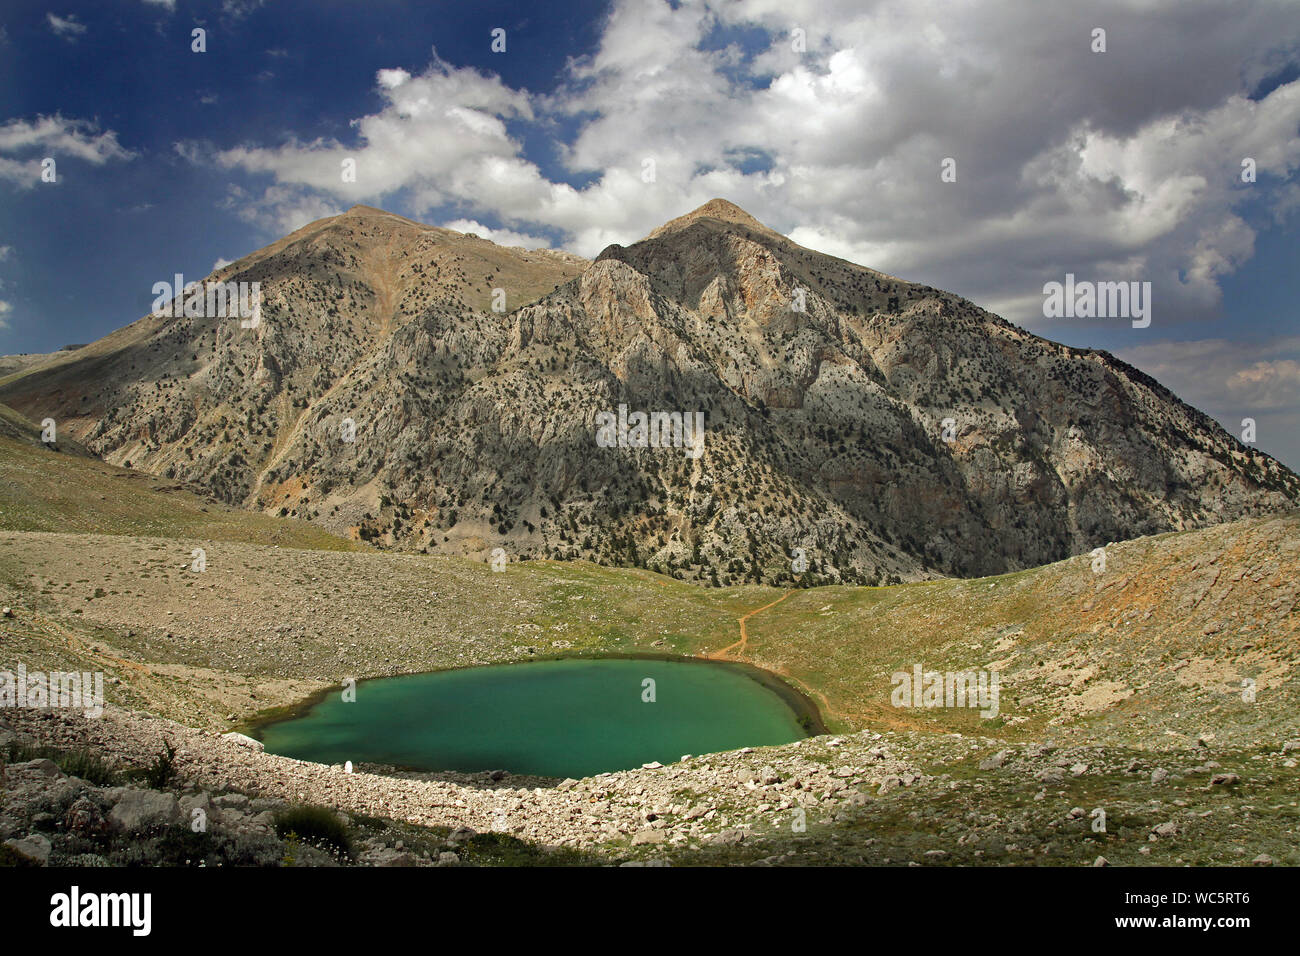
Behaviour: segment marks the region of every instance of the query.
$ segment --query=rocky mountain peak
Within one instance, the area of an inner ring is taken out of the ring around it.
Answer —
[[[390,211],[364,204],[355,204],[343,213],[331,218],[317,220],[319,224],[352,220],[374,221],[379,220],[387,220],[393,223],[399,223],[423,231],[433,231],[454,232],[450,230],[446,230],[420,222]]]
[[[682,229],[702,220],[714,220],[725,223],[742,226],[751,231],[766,235],[780,236],[733,202],[720,198],[714,198],[685,215],[673,219],[651,232],[648,238],[652,239]]]

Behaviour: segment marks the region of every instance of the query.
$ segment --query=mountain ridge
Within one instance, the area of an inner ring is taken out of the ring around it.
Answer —
[[[1035,336],[957,296],[803,248],[725,200],[711,200],[629,246],[609,245],[592,263],[561,253],[512,249],[364,206],[308,225],[214,273],[213,280],[262,282],[264,323],[254,330],[223,319],[145,318],[59,360],[0,380],[0,398],[34,419],[50,416],[110,461],[201,484],[229,503],[318,522],[328,529],[385,546],[486,557],[496,547],[516,558],[577,558],[641,566],[708,582],[862,583],[995,573],[1048,563],[1113,541],[1294,508],[1300,497],[1300,479],[1267,455],[1245,446],[1148,376],[1104,352],[1071,348]],[[698,461],[672,449],[600,447],[596,417],[623,405],[633,413],[705,414],[707,438]]]

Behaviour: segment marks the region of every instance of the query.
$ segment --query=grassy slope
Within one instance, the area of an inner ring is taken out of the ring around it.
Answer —
[[[847,726],[953,730],[1029,739],[1068,725],[1085,725],[1104,735],[1149,739],[1202,734],[1249,739],[1256,734],[1295,726],[1300,692],[1300,668],[1295,667],[1300,630],[1296,607],[1295,569],[1300,560],[1300,516],[1292,515],[1139,539],[1108,546],[1107,570],[1095,575],[1086,556],[994,578],[928,582],[888,588],[824,588],[802,591],[749,622],[748,658],[809,687],[832,716]],[[891,674],[919,663],[925,670],[993,669],[1003,675],[1000,721],[983,721],[973,709],[898,710],[890,705]],[[1256,680],[1256,701],[1243,701],[1242,680]]]
[[[0,404],[0,440],[7,440],[53,452],[83,458],[91,458],[96,457],[77,441],[67,438],[66,429],[53,446],[46,446],[42,439],[42,427],[18,412],[6,405]]]
[[[0,527],[8,530],[195,538],[328,550],[368,550],[366,546],[342,539],[306,522],[289,521],[231,508],[180,483],[113,466],[96,459],[70,457],[0,436]]]

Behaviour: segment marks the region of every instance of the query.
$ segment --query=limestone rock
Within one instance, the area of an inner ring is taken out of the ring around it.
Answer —
[[[20,839],[12,838],[5,841],[4,846],[30,863],[43,866],[47,864],[52,848],[50,840],[42,834],[36,833]]]
[[[117,831],[133,832],[156,826],[163,826],[180,822],[182,817],[178,799],[174,794],[159,791],[126,789],[108,813],[108,822],[111,828]]]

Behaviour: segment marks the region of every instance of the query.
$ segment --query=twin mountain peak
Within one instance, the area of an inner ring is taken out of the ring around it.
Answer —
[[[254,329],[220,318],[150,316],[2,382],[0,400],[34,421],[54,418],[63,434],[113,463],[201,485],[230,504],[310,521],[381,547],[484,558],[500,547],[513,559],[547,558],[639,566],[710,584],[874,583],[1007,572],[1080,555],[1113,541],[1292,509],[1300,503],[1300,479],[1138,371],[1103,352],[1071,348],[1039,338],[956,296],[806,249],[769,229],[730,201],[714,199],[627,247],[610,246],[593,262],[559,251],[510,248],[364,206],[315,222],[215,272],[214,280],[259,282],[262,320]],[[705,423],[701,451],[596,441],[596,418],[623,408]]]

